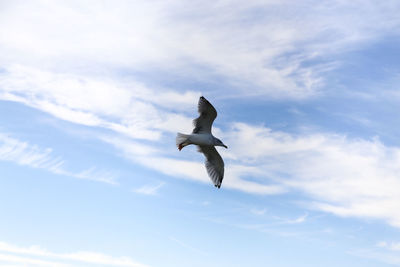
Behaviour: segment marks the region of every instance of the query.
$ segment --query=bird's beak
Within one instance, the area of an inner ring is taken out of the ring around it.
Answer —
[[[222,146],[225,147],[226,149],[229,148],[225,145]]]

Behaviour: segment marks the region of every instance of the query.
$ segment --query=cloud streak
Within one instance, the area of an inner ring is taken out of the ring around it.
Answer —
[[[176,112],[166,111],[171,108],[178,111],[197,100],[199,93],[189,91],[182,94],[168,90],[161,93],[157,93],[142,84],[134,82],[122,83],[112,79],[92,78],[81,75],[59,74],[18,65],[14,65],[0,74],[0,99],[19,102],[48,113],[60,119],[87,126],[109,129],[123,134],[133,138],[152,140],[160,139],[162,131],[176,131],[179,125],[183,125],[188,121],[185,116]],[[157,98],[152,97],[157,94]]]
[[[44,149],[19,140],[11,137],[3,133],[0,133],[0,160],[5,161],[13,162],[19,165],[28,166],[33,168],[42,169],[58,175],[62,175],[76,178],[96,181],[116,185],[116,177],[112,172],[108,171],[97,170],[96,168],[92,168],[78,172],[71,172],[64,167],[65,161],[58,157],[53,156],[53,151],[49,148]]]
[[[82,251],[70,253],[55,253],[37,246],[23,247],[17,246],[4,242],[0,242],[0,251],[8,254],[0,254],[0,261],[7,262],[12,262],[30,265],[47,266],[76,266],[77,263],[84,264],[119,266],[140,267],[145,267],[148,265],[141,264],[134,261],[128,257],[115,257],[102,253]],[[29,256],[36,257],[34,258],[29,258]]]
[[[138,188],[132,190],[133,192],[146,195],[157,195],[159,190],[165,185],[165,182],[160,182],[159,184],[155,185],[145,185]]]

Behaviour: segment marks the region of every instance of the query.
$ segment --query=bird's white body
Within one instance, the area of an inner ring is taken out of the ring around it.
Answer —
[[[214,137],[210,134],[201,133],[199,134],[190,134],[188,138],[188,141],[191,143],[189,144],[202,145],[214,145]]]
[[[208,133],[198,133],[186,134],[178,133],[176,140],[177,145],[180,150],[184,147],[191,144],[195,145],[204,146],[214,146],[215,144],[215,138],[212,134]]]

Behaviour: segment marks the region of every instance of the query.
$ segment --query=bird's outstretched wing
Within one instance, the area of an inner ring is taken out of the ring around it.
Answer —
[[[213,121],[214,121],[217,116],[217,113],[215,109],[208,100],[201,96],[198,103],[198,113],[201,115],[193,121],[193,124],[194,128],[192,133],[211,133],[211,129]]]
[[[214,146],[196,146],[198,147],[198,151],[204,154],[206,158],[205,162],[205,166],[208,174],[211,179],[216,187],[220,188],[224,175],[224,162],[222,158],[215,148]]]

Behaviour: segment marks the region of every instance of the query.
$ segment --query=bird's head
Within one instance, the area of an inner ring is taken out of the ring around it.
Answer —
[[[220,139],[216,138],[214,138],[214,145],[217,146],[221,146],[227,148],[228,148]]]

